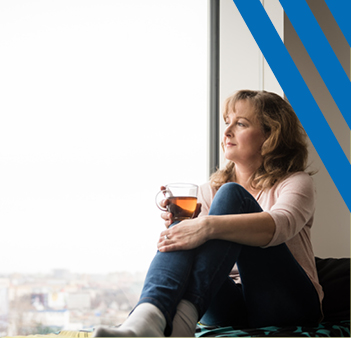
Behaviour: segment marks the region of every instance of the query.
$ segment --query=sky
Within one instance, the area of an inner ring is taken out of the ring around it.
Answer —
[[[161,185],[174,182],[189,182],[201,185],[208,179],[207,164],[207,2],[202,0],[150,0],[146,1],[106,0],[1,0],[0,5],[0,226],[2,230],[0,250],[1,260],[0,273],[20,272],[27,273],[49,272],[54,269],[66,269],[73,272],[106,273],[116,271],[145,271],[156,251],[157,239],[164,226],[155,203],[155,196]]]

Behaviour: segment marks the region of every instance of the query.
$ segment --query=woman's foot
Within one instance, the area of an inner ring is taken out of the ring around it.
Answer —
[[[148,303],[142,303],[134,309],[134,310],[122,325],[116,328],[97,327],[93,333],[92,337],[164,337],[164,331],[166,326],[166,322],[165,318],[163,314],[157,307],[152,304]]]
[[[194,337],[198,320],[198,312],[195,306],[189,301],[185,300],[181,300],[181,301],[178,305],[176,314],[173,320],[173,329],[171,337]]]

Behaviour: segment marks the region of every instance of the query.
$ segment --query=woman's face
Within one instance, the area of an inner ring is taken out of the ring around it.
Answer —
[[[249,101],[241,100],[235,104],[234,110],[229,110],[226,119],[226,128],[224,132],[223,144],[225,157],[229,160],[233,161],[236,165],[246,166],[250,168],[256,169],[262,164],[261,148],[266,138],[252,105]]]

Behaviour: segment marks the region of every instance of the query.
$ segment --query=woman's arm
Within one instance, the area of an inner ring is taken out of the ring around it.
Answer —
[[[209,225],[210,239],[220,239],[227,240],[251,246],[263,246],[269,243],[273,237],[275,230],[275,224],[273,219],[267,212],[262,212],[258,213],[216,216],[208,216]]]
[[[253,246],[264,246],[268,244],[273,237],[275,230],[275,224],[273,218],[266,212],[258,213],[216,216],[206,216],[190,220],[183,221],[168,229],[161,232],[160,238],[158,244],[158,249],[162,252],[191,249],[199,246],[209,240],[214,239],[218,239],[231,241],[242,244]]]

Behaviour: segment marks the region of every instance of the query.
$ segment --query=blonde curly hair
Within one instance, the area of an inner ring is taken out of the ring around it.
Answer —
[[[308,154],[307,145],[307,135],[290,104],[280,96],[275,93],[264,91],[240,90],[226,99],[224,103],[223,115],[224,121],[229,112],[234,111],[235,103],[243,99],[251,103],[255,110],[258,119],[261,124],[263,130],[268,136],[261,149],[261,153],[263,160],[261,165],[252,175],[250,181],[251,186],[256,189],[266,189],[271,187],[278,181],[292,173],[306,170]],[[217,189],[226,182],[235,182],[235,163],[229,161],[224,169],[218,170],[211,176],[210,180],[211,186]]]

